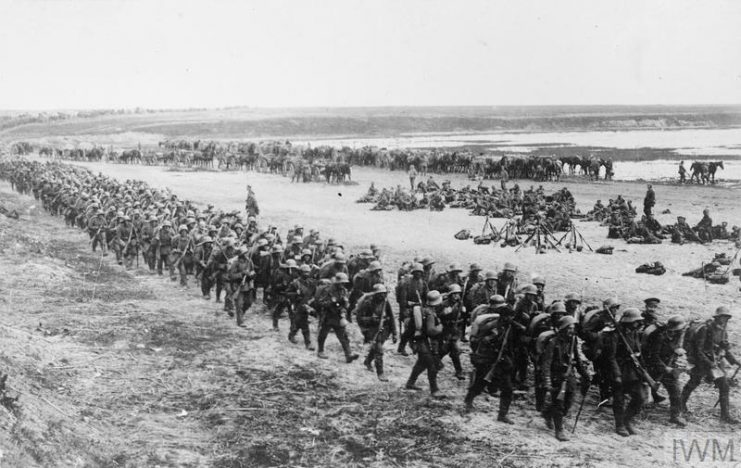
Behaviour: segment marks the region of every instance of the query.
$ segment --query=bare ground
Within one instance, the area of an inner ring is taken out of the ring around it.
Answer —
[[[613,433],[610,412],[597,412],[591,393],[573,442],[558,443],[538,418],[530,401],[516,400],[512,411],[516,426],[506,428],[495,422],[496,398],[477,400],[478,412],[465,418],[458,413],[466,384],[455,381],[448,365],[441,375],[442,388],[452,397],[439,403],[401,390],[413,360],[388,354],[389,384],[382,384],[360,366],[341,363],[338,344],[329,337],[331,360],[324,362],[272,332],[260,306],[241,330],[192,289],[184,292],[168,281],[140,270],[131,274],[90,251],[86,237],[31,207],[35,201],[12,194],[4,183],[0,188],[0,203],[24,213],[21,222],[0,218],[0,284],[4,322],[0,329],[0,370],[11,375],[8,383],[22,396],[15,412],[0,407],[0,446],[8,466],[556,466],[629,466],[666,465],[667,407],[648,407],[639,426],[645,437],[625,440]],[[517,261],[523,281],[531,272],[545,273],[552,296],[572,290],[594,300],[616,293],[625,303],[636,304],[649,294],[663,298],[665,314],[706,315],[718,304],[734,304],[738,297],[738,283],[704,287],[701,281],[678,276],[719,251],[735,252],[729,244],[638,246],[615,241],[616,255],[520,252],[454,240],[451,235],[461,228],[480,229],[483,220],[456,209],[435,213],[372,212],[353,202],[373,179],[380,185],[404,183],[404,174],[356,170],[359,186],[341,187],[289,183],[287,179],[271,175],[209,173],[185,174],[144,167],[87,165],[123,179],[137,178],[171,188],[181,196],[228,209],[241,208],[246,181],[255,189],[264,214],[262,222],[283,226],[300,223],[346,242],[351,251],[374,241],[382,247],[388,276],[402,260],[417,254],[433,254],[440,264],[476,261],[495,268],[507,261]],[[714,219],[739,220],[738,192],[731,189],[663,186],[657,189],[658,209],[670,208],[673,214],[659,216],[661,223],[681,214],[696,222],[704,206],[712,208]],[[646,188],[639,183],[568,184],[584,211],[598,198],[605,200],[620,193],[638,203]],[[689,431],[720,430],[711,387],[703,386],[693,397]],[[648,260],[661,260],[669,271],[660,277],[633,274],[634,267]],[[593,223],[578,224],[593,248],[605,242],[606,229]],[[730,321],[732,342],[739,343],[739,320]],[[738,409],[738,391],[734,388],[731,401]]]

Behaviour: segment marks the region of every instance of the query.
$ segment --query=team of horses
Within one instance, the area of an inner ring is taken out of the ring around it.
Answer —
[[[699,184],[703,184],[710,183],[715,184],[715,176],[717,169],[724,169],[723,161],[714,161],[708,162],[694,161],[690,167],[691,174],[690,183],[695,182]]]

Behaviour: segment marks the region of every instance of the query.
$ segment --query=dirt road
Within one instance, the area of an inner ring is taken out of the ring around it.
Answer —
[[[7,328],[2,328],[3,358],[21,392],[24,408],[15,423],[1,432],[8,442],[24,449],[10,452],[7,459],[23,465],[215,466],[266,465],[360,465],[533,466],[642,466],[667,464],[667,407],[648,407],[638,426],[645,436],[626,441],[613,433],[610,411],[596,412],[592,394],[573,442],[557,443],[535,412],[531,401],[516,400],[512,410],[516,426],[504,427],[494,421],[496,399],[477,401],[478,412],[466,418],[458,413],[466,385],[453,380],[450,365],[441,374],[442,389],[452,397],[441,403],[399,390],[408,375],[413,359],[388,354],[389,384],[380,384],[360,366],[340,363],[337,343],[329,339],[332,360],[326,363],[269,331],[269,321],[258,308],[243,331],[217,314],[219,308],[161,278],[121,272],[120,268],[89,254],[85,236],[62,227],[60,220],[33,213],[35,229],[3,220],[2,290],[14,292],[3,301]],[[478,246],[451,237],[460,228],[480,230],[483,219],[461,210],[398,212],[373,212],[354,202],[374,179],[378,187],[406,182],[404,174],[356,169],[357,186],[324,186],[320,184],[291,184],[287,178],[264,174],[182,173],[150,167],[84,164],[91,169],[122,178],[144,179],[154,186],[167,186],[182,197],[228,209],[242,209],[246,183],[252,184],[264,215],[260,221],[284,227],[298,223],[344,242],[351,252],[372,242],[381,245],[389,278],[401,261],[418,254],[435,256],[441,269],[450,262],[476,262],[497,269],[507,260],[518,263],[522,280],[532,273],[546,274],[548,299],[571,290],[596,299],[616,294],[624,303],[638,305],[648,294],[662,297],[665,314],[706,315],[719,303],[732,304],[738,297],[738,283],[704,288],[701,281],[678,276],[721,251],[733,253],[730,244],[641,246],[609,241],[617,248],[613,257],[587,253],[536,255],[533,250]],[[673,214],[658,216],[663,224],[679,214],[696,223],[704,206],[711,207],[714,219],[738,223],[737,191],[725,189],[661,186],[656,189],[658,211],[669,208]],[[599,198],[604,201],[621,193],[639,206],[646,187],[641,184],[604,183],[600,184],[567,184],[584,212]],[[689,430],[723,430],[707,408],[690,420]],[[577,225],[594,248],[606,242],[606,229],[592,222]],[[632,270],[642,262],[657,260],[668,266],[664,277],[637,275]],[[706,385],[693,399],[693,407],[712,406],[715,396]],[[3,203],[27,210],[33,202],[9,195],[2,185]],[[738,344],[740,320],[731,320],[731,341]],[[548,192],[563,185],[544,184]],[[731,396],[738,412],[738,391]],[[73,447],[63,456],[60,447]],[[359,347],[357,331],[352,341]]]

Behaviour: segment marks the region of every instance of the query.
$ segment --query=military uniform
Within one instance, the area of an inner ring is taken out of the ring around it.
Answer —
[[[383,364],[384,351],[383,346],[390,335],[395,343],[399,337],[393,312],[386,296],[386,287],[381,284],[377,284],[373,291],[362,298],[355,309],[358,324],[364,337],[364,342],[371,344],[364,362],[365,367],[372,371],[371,365],[375,364],[375,369],[379,380],[386,381]]]
[[[300,329],[303,336],[305,345],[310,351],[314,349],[311,343],[309,325],[309,317],[315,310],[310,306],[313,302],[316,289],[315,281],[306,273],[293,280],[286,290],[286,295],[293,301],[293,315],[291,318],[291,324],[288,337],[290,342],[295,342],[295,336]]]
[[[345,316],[347,312],[348,303],[347,290],[342,282],[332,282],[334,283],[317,288],[314,301],[319,315],[319,328],[317,341],[318,343],[318,356],[322,358],[328,358],[324,352],[324,347],[326,339],[330,331],[334,331],[342,347],[346,358],[346,362],[350,363],[359,357],[357,354],[352,353],[348,337],[345,329],[346,323]],[[337,279],[343,273],[339,273],[332,281],[341,281]],[[346,275],[344,276],[343,282],[347,282]]]

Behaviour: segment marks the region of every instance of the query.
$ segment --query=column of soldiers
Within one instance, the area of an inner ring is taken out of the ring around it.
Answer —
[[[467,271],[455,263],[437,274],[434,259],[425,256],[403,264],[397,274],[394,292],[398,316],[387,296],[392,286],[384,280],[380,251],[373,246],[347,258],[344,248],[333,239],[323,240],[315,229],[305,236],[301,225],[291,228],[284,240],[275,227],[260,228],[255,217],[217,211],[210,204],[204,211],[168,192],[156,190],[139,181],[121,182],[78,168],[52,163],[7,161],[0,163],[0,177],[10,180],[15,190],[35,196],[52,215],[63,215],[67,224],[88,230],[93,250],[113,251],[121,264],[128,269],[142,257],[146,269],[162,276],[167,268],[170,278],[187,288],[193,276],[205,300],[223,301],[223,310],[241,326],[260,289],[277,331],[284,313],[289,318],[288,340],[295,344],[300,331],[306,348],[326,360],[325,343],[330,331],[336,335],[348,364],[361,357],[351,349],[349,324],[355,319],[368,350],[362,363],[382,381],[389,380],[384,369],[384,343],[392,339],[400,355],[408,355],[407,346],[417,356],[404,388],[419,391],[418,378],[426,373],[432,398],[446,398],[437,381],[445,356],[449,356],[456,379],[465,379],[462,350],[468,343],[472,370],[464,403],[465,411],[474,411],[474,398],[485,392],[499,395],[498,421],[510,424],[509,410],[516,391],[527,392],[534,385],[535,407],[559,440],[568,440],[563,426],[578,387],[584,396],[594,382],[599,391],[599,406],[612,405],[616,432],[625,437],[638,433],[635,420],[650,392],[655,403],[662,402],[661,387],[669,394],[669,422],[684,427],[690,395],[704,380],[718,387],[721,421],[735,423],[730,413],[729,398],[732,368],[740,365],[731,352],[726,326],[732,312],[719,306],[710,320],[689,323],[677,314],[664,322],[657,312],[659,298],[647,298],[643,309],[624,307],[613,297],[598,306],[583,307],[581,297],[573,292],[547,302],[545,277],[536,274],[527,284],[519,284],[517,266],[506,262],[499,273],[472,263]],[[679,378],[685,360],[692,365],[689,382],[682,389]],[[316,347],[312,341],[309,324],[314,316],[317,322]]]

